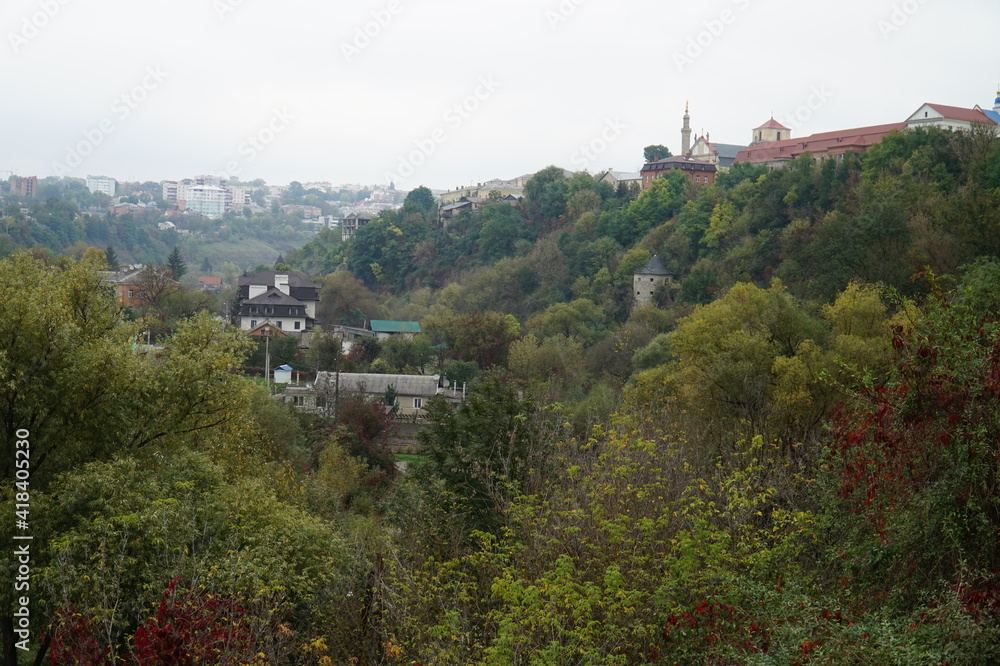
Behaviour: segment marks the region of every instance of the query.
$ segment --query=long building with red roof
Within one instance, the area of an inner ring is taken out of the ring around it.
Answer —
[[[906,122],[819,133],[803,138],[759,142],[741,151],[736,157],[735,163],[765,164],[775,166],[786,163],[808,152],[816,159],[829,157],[838,158],[849,152],[856,154],[879,142],[892,131],[906,129]]]

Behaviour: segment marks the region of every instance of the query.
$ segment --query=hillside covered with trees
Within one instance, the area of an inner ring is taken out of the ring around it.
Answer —
[[[202,311],[171,326],[155,348],[138,344],[139,327],[100,285],[101,256],[44,261],[22,253],[0,260],[0,405],[7,480],[28,469],[29,489],[7,483],[0,507],[9,516],[30,503],[31,563],[31,653],[38,663],[403,664],[991,664],[1000,660],[1000,319],[1000,143],[992,134],[919,131],[891,135],[860,158],[818,163],[803,158],[778,171],[738,165],[706,187],[673,173],[641,193],[599,185],[587,174],[545,168],[530,181],[518,208],[497,199],[441,228],[429,190],[415,189],[399,212],[384,213],[344,244],[326,233],[285,259],[323,282],[320,321],[349,324],[380,317],[421,321],[424,337],[360,350],[344,360],[321,339],[304,364],[417,372],[425,364],[469,384],[462,407],[431,400],[419,456],[401,473],[386,443],[393,427],[390,406],[349,395],[334,418],[297,415],[236,372],[251,351],[243,335]],[[675,275],[652,307],[632,308],[632,277],[655,253]],[[19,599],[5,577],[0,615],[5,664],[16,664]],[[7,553],[21,543],[2,533]]]

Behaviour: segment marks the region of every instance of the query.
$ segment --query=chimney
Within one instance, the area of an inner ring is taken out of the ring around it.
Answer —
[[[275,288],[286,295],[290,295],[290,291],[288,283],[289,276],[286,274],[276,274],[274,282]]]

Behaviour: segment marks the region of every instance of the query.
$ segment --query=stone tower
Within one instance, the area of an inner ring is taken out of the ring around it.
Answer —
[[[647,264],[635,272],[633,281],[634,305],[636,307],[653,305],[653,297],[657,288],[667,283],[673,275],[667,270],[658,256],[654,255]]]
[[[761,143],[765,143],[791,139],[791,130],[775,120],[772,116],[767,122],[758,127],[753,129],[753,140],[750,145],[752,146]]]

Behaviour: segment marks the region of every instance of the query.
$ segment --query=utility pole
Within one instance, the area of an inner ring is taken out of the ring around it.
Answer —
[[[339,386],[340,370],[342,349],[342,345],[338,345],[336,359],[335,389],[334,412],[334,417],[335,419],[339,417]]]
[[[265,383],[269,396],[270,394],[270,377],[269,360],[270,362],[269,353],[269,331],[265,328]]]

